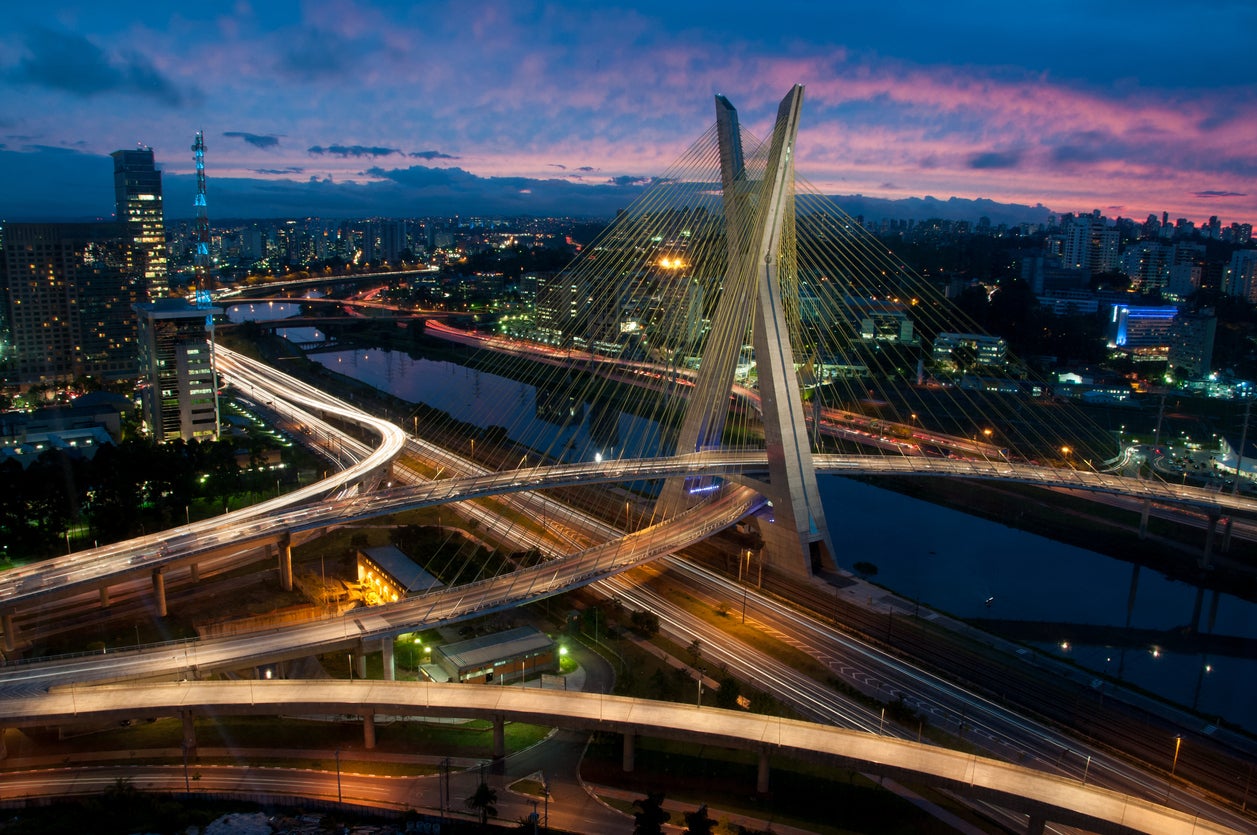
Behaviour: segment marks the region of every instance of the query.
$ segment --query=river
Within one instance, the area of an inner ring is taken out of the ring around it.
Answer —
[[[1190,625],[1197,596],[1196,587],[1142,568],[1133,608],[1127,613],[1132,564],[836,475],[820,478],[821,494],[840,565],[848,570],[856,560],[877,566],[876,583],[924,606],[962,618],[989,618],[1124,626],[1129,613],[1131,627],[1162,630]],[[509,427],[513,439],[542,448],[554,440],[554,433],[570,433],[569,460],[615,455],[614,446],[590,436],[587,404],[578,404],[585,415],[562,427],[537,418],[536,390],[524,383],[447,362],[413,358],[399,351],[359,350],[316,353],[311,359],[404,399],[435,406],[462,420],[476,420],[485,401],[495,404],[495,423]],[[1257,659],[1177,653],[1155,647],[1125,648],[1049,643],[1034,648],[1135,686],[1200,713],[1257,731],[1257,699],[1252,698],[1257,676]],[[1257,638],[1257,604],[1226,593],[1217,596],[1213,633]],[[621,414],[616,424],[619,437],[657,440],[656,428],[634,415]],[[1213,594],[1206,592],[1206,625]]]

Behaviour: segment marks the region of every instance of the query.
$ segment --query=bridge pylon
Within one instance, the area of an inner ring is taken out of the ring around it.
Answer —
[[[772,504],[761,530],[767,564],[790,574],[808,576],[820,568],[835,569],[834,554],[819,494],[783,297],[783,285],[794,287],[795,256],[794,209],[794,151],[804,88],[797,84],[780,104],[762,179],[752,179],[745,165],[736,108],[723,96],[715,97],[728,265],[721,293],[678,439],[678,453],[720,447],[736,365],[750,321],[769,466],[769,481],[753,483]],[[675,479],[666,484],[659,500],[659,510],[668,515],[684,508],[692,492],[702,487],[691,480]]]

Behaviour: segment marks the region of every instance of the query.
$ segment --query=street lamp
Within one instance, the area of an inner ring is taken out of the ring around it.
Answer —
[[[1206,675],[1212,672],[1212,665],[1208,663],[1203,664],[1198,673],[1198,678],[1196,684],[1192,706],[1193,710],[1197,709],[1199,699],[1201,692],[1204,679]]]
[[[1171,771],[1167,781],[1166,800],[1168,804],[1170,793],[1172,780],[1174,779],[1181,746],[1181,735],[1175,735],[1175,745]]]
[[[341,753],[340,749],[336,749],[335,754],[337,786],[337,794],[338,804],[343,802],[341,779],[340,758]]]
[[[749,562],[753,552],[748,548],[743,551],[744,559],[739,559],[739,582],[741,582],[743,577],[743,568],[745,564],[747,574],[749,574]],[[747,585],[749,585],[749,576],[747,583],[743,585],[742,617],[741,620],[745,625],[746,616],[747,594]]]

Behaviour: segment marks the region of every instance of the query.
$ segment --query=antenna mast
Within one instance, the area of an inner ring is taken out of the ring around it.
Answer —
[[[209,243],[210,238],[206,196],[206,180],[204,159],[205,149],[203,138],[203,131],[196,131],[193,147],[197,181],[197,191],[194,204],[196,208],[194,265],[195,269],[195,282],[194,289],[197,306],[207,306],[211,303],[210,294],[211,289]]]

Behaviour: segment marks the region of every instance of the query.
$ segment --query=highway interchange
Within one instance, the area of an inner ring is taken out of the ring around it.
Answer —
[[[83,657],[8,668],[0,678],[0,693],[27,693],[54,683],[160,675],[186,676],[190,670],[228,669],[315,650],[388,638],[422,624],[448,622],[537,599],[583,583],[595,582],[633,606],[658,612],[669,630],[697,637],[723,663],[759,682],[770,676],[775,690],[798,694],[800,711],[823,722],[875,732],[892,732],[882,718],[837,697],[829,687],[811,682],[768,657],[751,655],[744,646],[723,649],[729,642],[704,624],[612,575],[729,525],[755,505],[753,496],[736,492],[723,506],[700,509],[682,524],[661,525],[528,570],[349,617],[304,625],[298,630],[273,632],[264,642],[256,635],[110,654],[110,658]],[[323,412],[377,427],[383,443],[372,453],[341,440],[361,461],[327,480],[279,500],[140,540],[77,554],[0,575],[0,602],[14,608],[48,596],[81,593],[161,565],[173,566],[228,547],[248,551],[247,538],[270,539],[280,529],[292,536],[403,509],[554,484],[584,484],[692,472],[699,466],[721,473],[762,470],[762,456],[706,454],[685,460],[621,461],[488,473],[442,450],[426,450],[450,469],[473,474],[414,486],[364,492],[356,487],[400,476],[386,465],[406,445],[422,444],[391,425],[330,402],[326,395],[241,364],[225,372],[245,377],[271,408],[286,408],[315,433],[336,434],[332,425],[315,426]],[[749,618],[801,641],[848,676],[876,676],[888,694],[902,694],[931,717],[965,716],[971,733],[989,735],[991,748],[1001,754],[1074,775],[1084,761],[1090,778],[1156,795],[1163,781],[1098,750],[1084,755],[1084,747],[1055,731],[1039,727],[970,694],[870,650],[847,643],[828,626],[803,618],[765,597],[749,593]],[[999,461],[818,456],[818,469],[834,472],[928,473],[999,478],[1125,494],[1251,513],[1252,501],[1193,488],[1127,480],[1088,471],[1063,471]],[[688,582],[726,599],[745,589],[668,560],[672,570],[688,572]],[[569,519],[571,526],[596,540],[622,534],[587,520]],[[1183,803],[1199,803],[1204,814],[1230,816],[1234,813],[1184,796]],[[291,508],[292,503],[331,494],[335,497],[318,504]],[[1079,757],[1061,761],[1061,750],[1078,752]],[[1251,819],[1231,817],[1238,831]]]

